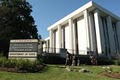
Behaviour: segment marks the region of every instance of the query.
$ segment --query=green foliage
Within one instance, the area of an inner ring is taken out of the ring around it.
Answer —
[[[25,39],[34,38],[38,38],[37,30],[33,17],[31,15],[32,10],[32,6],[26,1],[28,0],[0,0],[0,39],[3,40],[18,39],[22,38]]]
[[[0,57],[3,57],[3,52],[0,52]]]
[[[98,59],[98,65],[110,65],[114,64],[113,60],[103,59]]]
[[[39,61],[35,60],[37,61],[32,61],[25,59],[27,60],[20,60],[20,62],[19,62],[17,67],[22,70],[31,70],[35,68],[36,66],[40,64]]]
[[[120,60],[114,60],[114,64],[116,65],[120,65]]]
[[[31,61],[33,60],[23,59],[9,59],[3,58],[5,59],[0,59],[0,67],[5,68],[14,68],[18,70],[22,70],[26,71],[30,72],[28,71],[33,72],[37,72],[41,70],[41,68],[42,68],[44,67],[40,65],[43,64],[39,61],[37,60]]]
[[[17,62],[15,61],[17,60],[12,60],[4,58],[5,59],[0,59],[0,63],[1,67],[11,68],[15,68]]]
[[[3,63],[3,67],[9,68],[11,65],[10,64],[10,60],[4,59]]]
[[[3,64],[4,58],[0,58],[0,67],[3,67]]]

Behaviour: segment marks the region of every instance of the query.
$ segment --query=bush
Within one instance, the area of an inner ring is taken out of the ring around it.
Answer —
[[[115,63],[111,60],[105,59],[98,59],[98,65],[110,65]]]
[[[37,71],[42,70],[40,69],[44,67],[43,65],[42,67],[40,60],[39,61],[37,60],[34,61],[26,59],[22,60],[24,59],[17,59],[19,60],[15,59],[0,59],[0,67],[5,68],[14,68],[19,71],[20,70],[28,72],[39,72]]]
[[[3,53],[1,51],[0,53],[0,57],[3,57]]]
[[[4,59],[3,63],[3,67],[10,68],[11,66],[11,61],[6,59]]]
[[[4,59],[2,58],[0,58],[0,67],[4,66],[3,65],[3,63]]]
[[[114,60],[114,64],[116,65],[120,65],[120,60]]]
[[[6,58],[2,58],[1,60],[0,58],[0,67],[8,67],[9,63],[9,60],[8,62]]]
[[[3,58],[4,59],[0,59],[0,67],[11,68],[15,68],[16,66],[17,60],[12,59],[14,60],[12,60]]]

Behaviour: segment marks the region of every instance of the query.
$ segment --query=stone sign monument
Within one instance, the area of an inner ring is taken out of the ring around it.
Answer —
[[[20,39],[18,40],[11,40],[10,42],[9,53],[8,57],[11,58],[24,59],[36,59],[37,58],[38,50],[38,39]]]

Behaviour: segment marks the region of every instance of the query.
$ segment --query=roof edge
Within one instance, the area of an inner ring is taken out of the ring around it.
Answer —
[[[94,3],[95,2],[91,1],[87,3],[76,10],[64,17],[52,25],[48,27],[47,31],[48,29],[48,31],[55,27],[61,23],[71,18],[72,16],[77,14],[81,12],[82,11],[83,11],[87,8],[91,7]]]

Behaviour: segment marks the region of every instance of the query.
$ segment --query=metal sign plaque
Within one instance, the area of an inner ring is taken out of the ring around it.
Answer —
[[[23,40],[12,40],[10,41],[9,54],[9,58],[36,58],[37,57],[38,47],[38,40],[36,39],[23,39],[25,40],[21,39]]]

